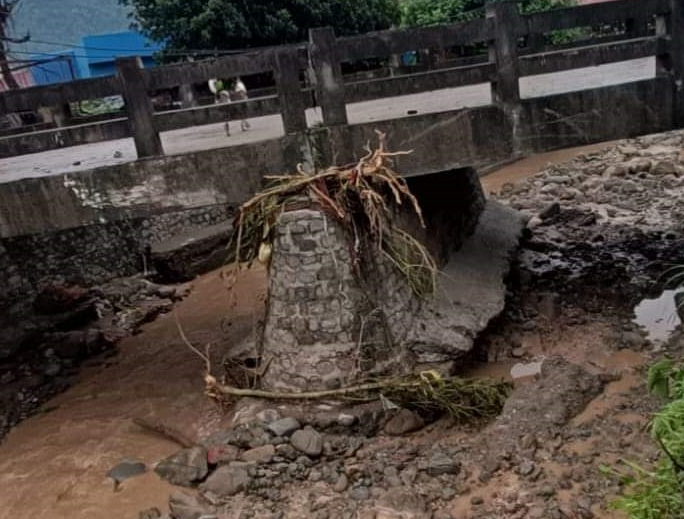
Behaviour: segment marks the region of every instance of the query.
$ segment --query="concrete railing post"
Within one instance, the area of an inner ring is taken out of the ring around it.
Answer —
[[[656,36],[668,37],[669,45],[659,50],[656,61],[656,75],[661,76],[668,76],[672,78],[675,96],[674,105],[673,124],[678,128],[684,127],[684,5],[681,0],[669,0],[670,10],[668,15],[659,15],[656,19]]]
[[[275,51],[275,63],[274,72],[281,113],[286,134],[296,133],[307,129],[307,124],[304,100],[301,87],[298,51],[294,48],[283,48]]]
[[[336,37],[331,27],[313,29],[309,30],[310,46],[310,54],[311,66],[315,74],[316,82],[316,93],[317,103],[321,106],[323,115],[323,122],[325,126],[344,125],[348,124],[345,102],[344,87],[340,63],[336,54]]]
[[[154,113],[152,103],[148,95],[142,71],[142,61],[137,57],[116,58],[117,75],[120,81],[130,129],[134,139],[138,158],[164,155],[159,133],[155,129],[153,117]]]
[[[520,102],[519,79],[519,66],[516,30],[519,24],[520,17],[517,5],[514,1],[503,1],[486,4],[486,16],[494,21],[494,39],[489,42],[489,61],[496,64],[496,81],[492,83],[492,98],[495,103],[507,105],[516,105]]]

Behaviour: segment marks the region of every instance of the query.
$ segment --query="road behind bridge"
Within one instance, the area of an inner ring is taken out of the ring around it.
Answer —
[[[65,148],[4,159],[0,159],[0,183],[9,182],[27,178],[55,175],[136,160],[136,153],[132,137]],[[350,104],[347,108],[349,123],[365,123],[408,116],[409,111],[414,110],[419,114],[443,112],[460,108],[486,105],[491,103],[491,93],[489,83],[448,89]],[[557,73],[523,77],[520,81],[521,94],[525,98],[537,97],[636,81],[653,78],[655,73],[655,58],[651,57],[604,65],[571,70]],[[162,143],[167,154],[177,154],[259,141],[278,137],[284,134],[282,120],[278,114],[249,120],[252,128],[249,132],[239,132],[236,126],[232,136],[226,137],[223,124],[217,124],[185,128],[162,133]],[[306,114],[310,125],[321,120],[321,109],[309,109]]]

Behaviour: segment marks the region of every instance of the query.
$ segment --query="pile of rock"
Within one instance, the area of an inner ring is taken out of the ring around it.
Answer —
[[[197,519],[201,517],[280,518],[284,517],[397,519],[483,517],[490,513],[502,517],[563,517],[563,506],[557,498],[558,491],[574,484],[575,473],[569,470],[556,478],[544,468],[549,460],[571,467],[573,462],[562,450],[564,443],[583,437],[583,431],[563,428],[603,387],[602,379],[560,359],[550,359],[544,365],[539,380],[516,389],[501,417],[483,431],[471,428],[472,435],[455,442],[439,431],[431,436],[445,439],[436,442],[423,439],[419,436],[369,437],[363,434],[360,421],[375,421],[374,431],[382,431],[386,435],[414,432],[424,426],[421,419],[407,410],[359,415],[346,411],[338,416],[318,414],[307,423],[292,416],[282,417],[276,409],[261,410],[251,421],[210,436],[199,445],[184,449],[157,464],[155,471],[164,479],[189,489],[174,492],[168,503],[172,519]],[[494,493],[477,493],[474,488],[504,474],[513,475],[514,487]],[[580,505],[588,510],[594,501],[586,499],[571,510],[578,514]],[[455,500],[464,504],[463,516],[454,513]],[[541,400],[533,396],[544,394]]]
[[[580,304],[589,311],[606,311],[611,305],[629,314],[646,292],[662,287],[661,275],[671,264],[684,262],[684,158],[684,132],[679,131],[643,137],[609,146],[598,152],[580,155],[568,163],[551,166],[517,185],[506,184],[495,197],[526,214],[529,219],[527,239],[520,257],[521,263],[540,287],[565,294],[571,304]]]
[[[72,377],[78,373],[78,367],[83,361],[98,358],[103,362],[115,354],[115,346],[118,340],[136,332],[143,323],[150,321],[161,313],[169,311],[175,301],[183,297],[187,292],[178,288],[151,283],[141,276],[114,280],[106,284],[89,289],[67,284],[51,284],[44,287],[30,306],[10,309],[0,317],[0,328],[4,331],[0,336],[0,439],[15,425],[36,410],[47,399],[69,387]]]

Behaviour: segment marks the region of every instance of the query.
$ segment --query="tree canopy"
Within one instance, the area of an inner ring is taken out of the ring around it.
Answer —
[[[465,21],[484,15],[485,0],[401,0],[401,15],[402,25],[406,26],[429,25],[452,22]],[[574,0],[522,0],[520,4],[522,13],[535,12],[575,4]]]
[[[132,8],[132,15],[138,28],[152,40],[164,42],[169,49],[182,51],[192,49],[238,49],[304,41],[308,39],[308,28],[332,26],[338,35],[349,35],[388,28],[400,22],[399,0],[119,0]]]

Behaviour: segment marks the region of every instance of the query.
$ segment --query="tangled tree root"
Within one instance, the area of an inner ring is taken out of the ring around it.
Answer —
[[[415,196],[411,193],[405,180],[390,169],[392,157],[411,152],[388,152],[385,148],[385,135],[378,131],[379,143],[376,150],[367,149],[367,154],[358,163],[342,167],[333,167],[321,172],[310,174],[299,167],[296,174],[266,177],[272,184],[241,206],[234,223],[234,232],[229,248],[235,249],[231,256],[237,264],[244,263],[250,264],[256,259],[267,264],[272,249],[273,229],[278,217],[287,206],[307,200],[316,204],[346,230],[356,265],[363,261],[362,249],[366,248],[388,259],[408,281],[413,292],[422,299],[434,294],[436,288],[437,268],[435,261],[424,245],[396,225],[393,221],[398,209],[406,203],[415,215],[421,226],[425,227],[421,209]]]
[[[490,379],[469,379],[454,377],[443,378],[436,371],[426,371],[414,376],[384,379],[338,389],[306,392],[286,392],[236,388],[228,385],[219,384],[215,378],[209,374],[205,375],[206,395],[221,402],[227,398],[249,397],[273,400],[299,401],[329,399],[335,399],[359,401],[370,401],[384,398],[400,406],[431,414],[447,414],[457,420],[492,417],[499,414],[512,388],[509,383]]]

